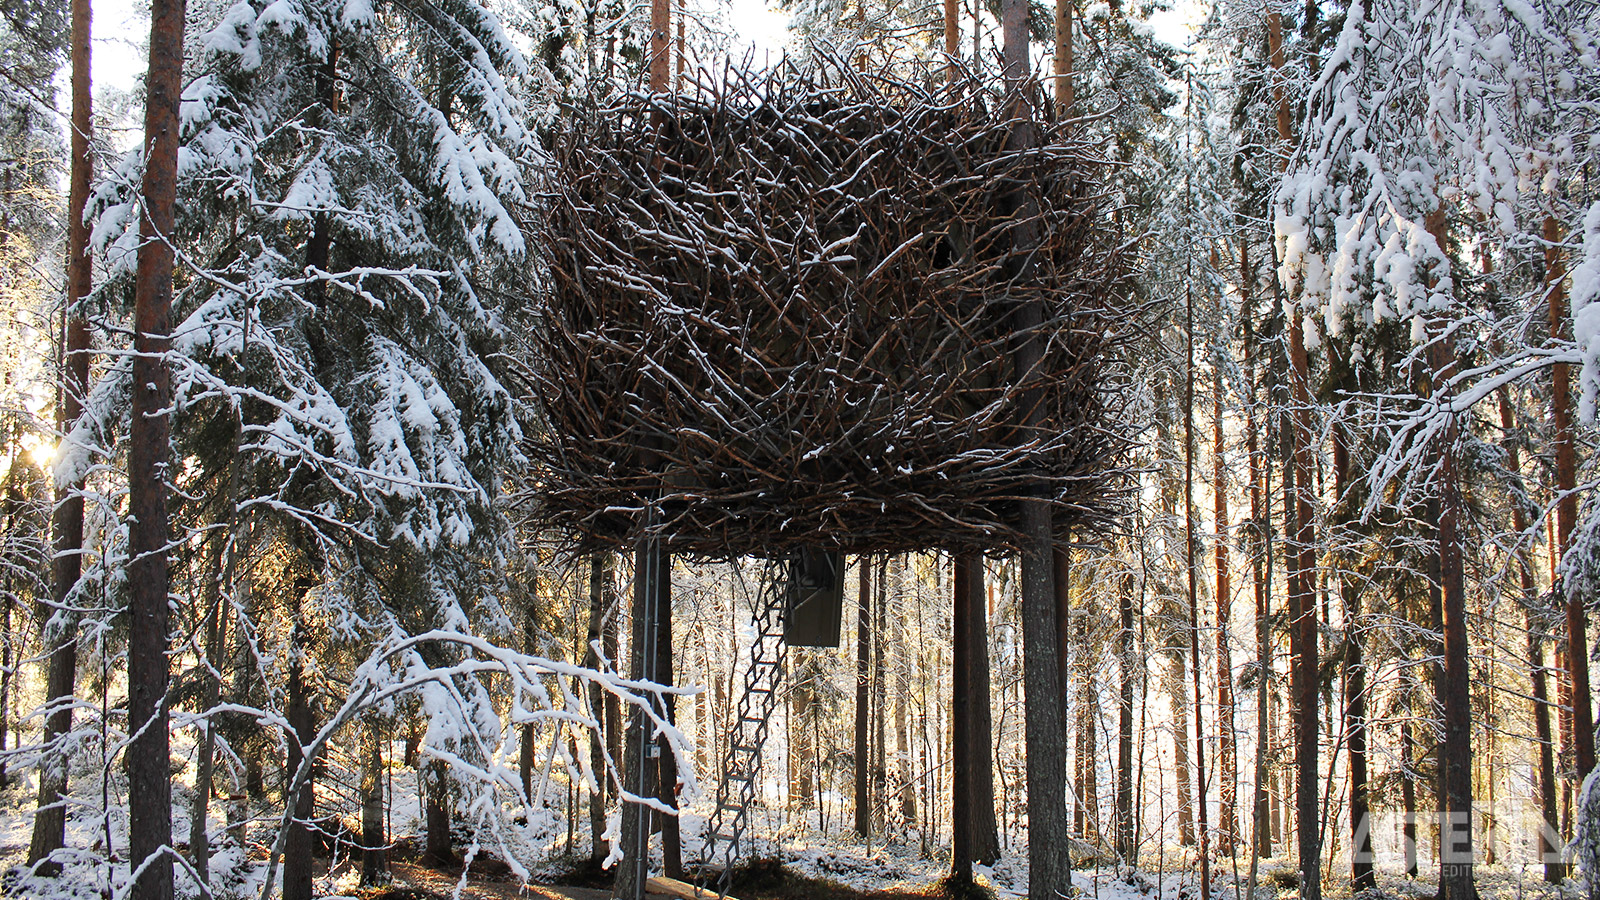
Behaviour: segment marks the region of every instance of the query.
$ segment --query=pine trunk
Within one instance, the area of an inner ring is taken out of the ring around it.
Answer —
[[[966,592],[968,657],[970,666],[969,707],[971,722],[969,753],[972,820],[972,860],[990,866],[1001,858],[996,810],[993,763],[994,743],[991,703],[991,688],[984,562],[981,555],[973,554],[968,565]]]
[[[1315,603],[1315,540],[1311,493],[1315,465],[1311,411],[1310,374],[1302,321],[1292,310],[1288,315],[1291,415],[1290,431],[1295,478],[1284,486],[1292,492],[1294,531],[1286,545],[1291,655],[1291,700],[1295,733],[1296,796],[1295,817],[1301,884],[1301,900],[1321,900],[1320,835],[1318,769],[1318,624]],[[1269,50],[1275,75],[1273,86],[1278,137],[1286,152],[1293,144],[1290,103],[1281,74],[1285,64],[1282,21],[1278,10],[1270,8],[1267,14]]]
[[[295,624],[292,637],[293,648],[288,676],[286,718],[289,729],[286,735],[287,752],[285,760],[286,786],[284,802],[293,807],[293,816],[284,845],[282,900],[311,900],[313,893],[313,859],[316,847],[314,817],[315,769],[296,792],[291,784],[305,762],[305,749],[313,740],[316,732],[309,689],[305,682],[302,659],[306,651],[301,624]],[[297,602],[302,602],[307,586],[302,583],[295,587]],[[296,623],[303,621],[297,610]]]
[[[1069,822],[1066,809],[1066,769],[1062,683],[1054,569],[1055,532],[1048,498],[1039,495],[1021,500],[1021,625],[1023,645],[1027,795],[1029,838],[1030,895],[1042,898],[1072,893]],[[1048,387],[1030,378],[1044,352],[1035,330],[1044,322],[1044,310],[1035,302],[1018,307],[1014,318],[1016,371],[1024,381],[1020,409],[1025,410],[1022,427],[1031,427],[1042,405],[1040,395]],[[1028,4],[1023,0],[1001,0],[1001,25],[1006,89],[1019,100],[1029,78]],[[1023,196],[1008,195],[1000,201],[1016,218],[1011,237],[1017,249],[1025,251],[1037,246],[1037,211]],[[1031,119],[1023,115],[1016,120],[1008,147],[1015,152],[1038,146],[1038,134]]]
[[[377,886],[387,882],[389,875],[387,844],[384,823],[384,803],[382,746],[384,733],[382,722],[375,717],[367,729],[361,786],[361,829],[362,863],[361,885],[367,887]]]
[[[1439,472],[1438,562],[1440,592],[1442,596],[1443,676],[1436,686],[1443,719],[1443,738],[1438,751],[1438,791],[1441,807],[1439,900],[1477,900],[1474,881],[1473,798],[1471,741],[1472,724],[1470,650],[1467,636],[1464,573],[1460,529],[1463,503],[1457,471],[1459,451],[1459,427],[1453,417],[1445,429]],[[1431,346],[1429,353],[1433,394],[1445,391],[1445,380],[1458,363],[1442,337]],[[1428,215],[1426,225],[1441,251],[1446,249],[1443,207]],[[1579,703],[1575,711],[1580,717],[1588,713],[1587,703]]]
[[[174,236],[185,11],[184,0],[153,0],[144,132],[148,146],[142,192],[141,237],[135,281],[135,327],[128,467],[129,499],[129,561],[128,725],[132,738],[124,756],[129,777],[129,851],[134,866],[144,871],[131,888],[129,900],[170,900],[173,894],[173,866],[164,849],[171,841],[171,793],[168,718],[164,701],[168,687],[169,534],[165,484],[169,452],[171,381],[164,355],[170,347],[174,254],[168,238]]]
[[[43,874],[59,873],[59,865],[53,862],[39,863],[64,846],[68,760],[57,745],[71,729],[70,701],[75,691],[76,657],[76,616],[70,609],[70,598],[80,576],[84,508],[79,483],[58,491],[52,517],[53,544],[51,612],[45,617],[44,638],[49,651],[45,704],[51,711],[46,719],[43,740],[47,750],[39,765],[39,796],[27,861]],[[90,188],[92,157],[89,148],[92,125],[91,59],[91,3],[87,0],[71,0],[71,87],[72,97],[65,309],[57,425],[59,433],[66,434],[80,416],[87,391],[90,339],[87,320],[78,307],[93,286],[88,229],[84,214]]]
[[[953,82],[958,74],[959,46],[959,10],[957,0],[943,0],[942,28],[945,54],[947,61],[947,78]]]
[[[1085,840],[1097,846],[1101,845],[1100,834],[1099,785],[1098,781],[1099,767],[1098,725],[1099,714],[1098,686],[1086,676],[1080,689],[1081,729],[1083,748],[1079,794],[1084,816],[1084,824],[1080,832]]]
[[[1184,496],[1188,633],[1192,662],[1194,741],[1196,834],[1198,841],[1201,897],[1211,897],[1209,833],[1206,788],[1207,783],[1202,702],[1204,695],[1200,674],[1203,666],[1200,644],[1199,606],[1197,589],[1199,548],[1196,533],[1197,510],[1194,500],[1194,456],[1197,446],[1194,430],[1194,409],[1195,405],[1193,337],[1194,325],[1192,288],[1186,291],[1187,316],[1186,329],[1187,352],[1185,371],[1185,449],[1184,453],[1185,473]]]
[[[1417,822],[1418,812],[1415,784],[1415,767],[1417,760],[1417,748],[1411,718],[1414,708],[1415,678],[1412,672],[1413,660],[1403,660],[1401,672],[1400,701],[1402,719],[1400,732],[1402,808],[1403,817],[1402,830],[1404,874],[1413,879],[1419,875]]]
[[[1224,398],[1222,375],[1222,355],[1219,347],[1212,371],[1213,403],[1212,437],[1214,514],[1216,537],[1214,552],[1216,587],[1216,652],[1219,803],[1217,840],[1219,853],[1231,857],[1235,853],[1237,838],[1237,753],[1235,729],[1235,713],[1229,631],[1231,616],[1231,605],[1229,521],[1223,426]]]
[[[872,834],[869,776],[870,674],[871,620],[871,556],[863,556],[858,560],[859,572],[857,623],[856,690],[854,718],[854,794],[855,828],[857,835],[870,841]]]
[[[1595,769],[1594,728],[1590,685],[1585,594],[1558,584],[1555,594],[1565,602],[1570,688],[1572,702],[1574,763],[1579,781]],[[1578,510],[1578,496],[1576,492],[1576,455],[1570,398],[1570,377],[1567,362],[1557,362],[1552,365],[1551,407],[1557,496],[1555,521],[1557,555],[1564,556],[1570,548]],[[1545,284],[1549,305],[1549,333],[1553,342],[1559,342],[1567,337],[1567,300],[1564,287],[1565,267],[1562,255],[1560,227],[1554,217],[1546,216],[1543,223],[1543,237],[1545,241]]]
[[[611,724],[606,713],[606,700],[610,695],[592,682],[587,689],[590,715],[595,716],[601,728],[588,733],[589,762],[595,781],[590,797],[591,859],[598,864],[609,855],[609,847],[603,836],[606,827],[609,775],[602,740],[609,735]],[[588,626],[586,632],[584,664],[592,668],[599,667],[599,655],[605,648],[607,620],[610,613],[605,604],[605,586],[607,574],[602,553],[593,553],[590,559]],[[615,664],[614,656],[607,656]]]
[[[1119,693],[1118,750],[1118,769],[1115,806],[1116,811],[1115,850],[1126,864],[1136,864],[1133,806],[1133,777],[1134,773],[1133,716],[1136,661],[1134,655],[1134,591],[1133,576],[1131,572],[1124,575],[1119,593],[1120,628],[1118,634]]]
[[[451,830],[453,805],[451,801],[448,769],[441,760],[429,760],[423,767],[425,791],[423,802],[425,807],[425,859],[427,864],[437,867],[448,867],[455,863]]]
[[[975,699],[972,689],[971,605],[977,600],[969,590],[974,556],[968,552],[953,555],[952,598],[952,631],[951,774],[952,856],[951,877],[958,887],[972,884],[973,874],[973,820],[976,809],[972,788],[973,746],[972,710]]]
[[[1068,118],[1075,101],[1073,80],[1074,76],[1073,11],[1072,0],[1055,0],[1055,50],[1053,63],[1055,87],[1055,98],[1058,116]]]
[[[674,683],[673,661],[672,608],[670,585],[671,557],[662,551],[661,573],[656,602],[657,617],[656,662],[655,679],[659,684],[670,685]],[[667,877],[678,879],[684,875],[680,821],[676,814],[655,813],[662,837],[663,872]],[[666,805],[676,811],[678,784],[677,758],[667,737],[664,733],[658,739],[659,770],[656,796]],[[675,695],[667,694],[662,699],[665,717],[669,723],[677,724]]]
[[[1349,813],[1351,842],[1352,889],[1357,892],[1376,888],[1371,830],[1367,759],[1366,669],[1364,661],[1360,588],[1349,576],[1338,575],[1338,584],[1345,623],[1345,698],[1348,769]],[[1336,527],[1348,526],[1344,499],[1350,486],[1350,465],[1347,432],[1340,423],[1334,430],[1335,495],[1342,500],[1340,519]]]
[[[877,585],[873,607],[872,676],[872,764],[871,768],[872,782],[871,790],[874,803],[874,828],[883,834],[886,823],[888,808],[886,737],[887,730],[886,673],[886,615],[889,559],[885,555],[878,562]]]

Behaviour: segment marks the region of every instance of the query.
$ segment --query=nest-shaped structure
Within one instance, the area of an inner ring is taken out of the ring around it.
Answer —
[[[997,97],[967,76],[931,88],[888,78],[780,70],[761,76],[723,76],[674,95],[634,92],[573,120],[557,140],[542,222],[549,287],[542,300],[536,384],[546,421],[532,451],[543,485],[543,519],[586,548],[629,547],[648,526],[675,552],[704,557],[781,556],[807,545],[858,553],[936,548],[998,550],[1017,547],[1017,500],[1041,496],[1055,502],[1057,528],[1106,521],[1127,436],[1105,384],[1105,353],[1126,280],[1116,230],[1097,181],[1101,168],[1090,148],[1042,120],[1029,97]],[[1026,374],[1016,368],[1020,345],[1031,339],[1040,359]],[[1017,149],[1020,127],[1036,129],[1032,149]]]

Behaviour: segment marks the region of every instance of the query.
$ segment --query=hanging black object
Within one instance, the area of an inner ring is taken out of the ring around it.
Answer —
[[[784,641],[791,646],[827,647],[836,648],[840,645],[844,574],[843,552],[804,548],[789,561],[790,574],[784,623]]]

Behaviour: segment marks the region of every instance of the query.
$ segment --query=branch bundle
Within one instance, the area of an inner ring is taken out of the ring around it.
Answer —
[[[1036,106],[1023,97],[994,98],[969,78],[931,89],[893,79],[788,70],[757,77],[734,75],[678,95],[632,93],[574,121],[558,139],[543,236],[551,287],[542,300],[538,386],[547,422],[533,450],[546,494],[544,517],[586,547],[628,546],[644,528],[643,508],[656,502],[658,530],[672,552],[711,557],[783,555],[804,544],[852,552],[1015,548],[1015,501],[1040,494],[1054,499],[1059,527],[1102,522],[1111,511],[1114,466],[1127,446],[1102,365],[1125,270],[1089,148],[1047,125],[1042,148],[1008,151],[1010,133]],[[1030,302],[1045,309],[1043,361],[1033,372],[1015,372],[1016,312]],[[1037,378],[1049,385],[1035,427],[1024,428],[1023,386]],[[1036,222],[1037,246],[1013,239],[1026,215]]]

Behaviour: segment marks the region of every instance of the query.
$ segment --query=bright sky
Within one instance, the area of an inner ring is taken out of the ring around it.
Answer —
[[[146,50],[150,26],[147,0],[92,0],[92,76],[95,87],[106,86],[126,90],[142,78],[147,65]]]
[[[143,51],[149,28],[148,0],[93,0],[93,68],[95,85],[129,89],[141,78],[146,67]],[[774,58],[781,54],[788,37],[787,30],[789,16],[764,0],[732,0],[728,20],[737,33],[729,51],[739,56],[747,48],[753,48],[758,61],[767,54]],[[1157,35],[1177,47],[1184,47],[1196,26],[1205,17],[1205,0],[1172,0],[1174,8],[1154,14],[1149,23]]]
[[[754,47],[758,57],[769,51],[774,57],[781,52],[788,37],[786,29],[790,17],[762,0],[732,0],[729,21],[738,34],[730,50],[737,54],[747,47]],[[1175,47],[1184,48],[1198,25],[1204,20],[1208,6],[1201,0],[1171,0],[1172,8],[1158,12],[1151,17],[1150,24],[1157,36]]]
[[[736,33],[735,39],[730,42],[730,54],[736,57],[741,56],[746,48],[754,48],[757,62],[768,53],[774,58],[780,55],[788,38],[787,30],[790,16],[761,0],[732,0],[728,20]]]

